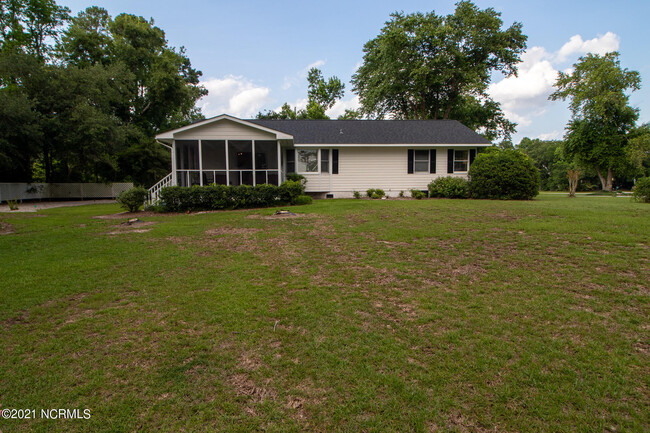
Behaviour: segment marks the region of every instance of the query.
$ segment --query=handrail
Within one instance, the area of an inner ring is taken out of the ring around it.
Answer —
[[[148,190],[148,195],[147,204],[154,204],[158,202],[160,198],[159,196],[161,189],[166,187],[171,186],[173,179],[172,173],[170,173],[154,185]]]

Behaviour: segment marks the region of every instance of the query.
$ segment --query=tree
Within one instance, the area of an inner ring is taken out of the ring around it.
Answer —
[[[363,113],[379,118],[390,117],[402,119],[455,119],[471,128],[483,131],[487,138],[509,137],[516,125],[506,120],[499,105],[488,96],[487,91],[493,72],[502,72],[506,77],[517,73],[516,66],[526,46],[526,36],[522,34],[520,22],[504,30],[500,14],[491,8],[481,10],[469,1],[460,1],[452,15],[438,16],[434,12],[409,14],[393,13],[379,35],[365,44],[363,63],[352,79],[353,90],[359,95]]]
[[[638,72],[620,68],[619,53],[611,52],[603,56],[591,54],[581,58],[573,67],[573,73],[560,73],[555,85],[557,89],[549,98],[553,100],[569,100],[572,117],[567,127],[565,151],[568,156],[576,159],[581,166],[593,168],[598,174],[603,190],[611,191],[614,171],[624,171],[627,162],[625,150],[629,144],[630,132],[634,129],[638,114],[637,110],[629,106],[629,97],[626,93],[627,89],[632,91],[640,89],[640,77]]]
[[[311,68],[308,72],[308,98],[307,107],[303,109],[292,108],[286,101],[278,112],[273,111],[259,112],[256,118],[263,119],[329,119],[326,113],[337,101],[343,97],[345,85],[335,76],[325,80],[320,70],[316,68]]]
[[[36,163],[46,182],[65,181],[110,181],[128,179],[138,184],[149,185],[169,171],[169,156],[155,142],[155,134],[160,131],[182,126],[202,117],[194,103],[208,92],[198,83],[201,72],[193,68],[182,47],[178,49],[169,46],[163,30],[155,26],[154,21],[123,13],[113,20],[104,8],[90,7],[71,19],[67,29],[62,30],[61,25],[68,20],[66,8],[57,6],[54,0],[0,0],[0,154],[0,177],[6,181],[31,181],[31,169]]]
[[[650,177],[650,124],[646,123],[634,129],[629,135],[630,139],[629,144],[626,148],[626,156],[634,172],[633,174],[635,178],[642,177]]]
[[[59,34],[59,28],[69,20],[69,14],[70,10],[66,7],[58,6],[55,0],[0,0],[0,51],[17,50],[32,55],[44,61],[50,54],[53,48],[47,43],[51,40],[56,40]]]

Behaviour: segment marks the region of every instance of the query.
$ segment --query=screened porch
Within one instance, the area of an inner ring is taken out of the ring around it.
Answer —
[[[174,140],[173,172],[175,177],[174,183],[179,186],[206,185],[214,184],[233,185],[244,185],[271,184],[278,185],[282,182],[281,157],[280,146],[278,140]]]

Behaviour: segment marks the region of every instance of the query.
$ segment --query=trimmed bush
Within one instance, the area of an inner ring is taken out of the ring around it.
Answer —
[[[385,196],[385,192],[381,189],[369,189],[365,192],[369,198],[376,199],[380,199]]]
[[[305,205],[312,204],[313,200],[311,196],[307,195],[300,195],[295,199],[293,204],[296,205]]]
[[[293,181],[300,182],[303,186],[306,184],[307,180],[305,176],[295,173],[288,173],[286,176],[286,180],[289,181]]]
[[[637,179],[635,185],[633,189],[633,197],[635,201],[646,203],[650,203],[650,177],[645,177],[643,178]]]
[[[361,199],[361,197],[362,197],[360,192],[358,191],[353,191],[353,197],[356,199]]]
[[[495,148],[479,154],[471,165],[469,173],[470,181],[468,185],[470,197],[482,199],[527,200],[534,198],[539,193],[540,179],[538,170],[534,165],[531,158],[517,150],[500,150]]]
[[[119,195],[116,199],[117,203],[119,203],[122,208],[130,212],[137,212],[141,206],[143,206],[148,194],[147,190],[141,187],[135,187],[130,189],[119,194]]]
[[[416,199],[419,200],[426,198],[426,194],[423,191],[415,189],[410,189],[411,197]]]
[[[181,187],[167,187],[160,190],[161,207],[164,211],[177,212],[246,208],[265,207],[286,204],[294,204],[296,199],[304,193],[304,186],[298,181],[286,181],[280,186],[265,184],[254,186],[245,185],[233,186],[220,185]]]
[[[428,186],[429,196],[431,197],[446,198],[468,198],[468,181],[460,177],[446,176],[444,177],[440,177],[431,182]]]

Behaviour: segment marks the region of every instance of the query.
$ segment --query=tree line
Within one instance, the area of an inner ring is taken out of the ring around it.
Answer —
[[[169,47],[163,30],[155,26],[154,21],[130,14],[121,14],[113,18],[102,7],[92,6],[72,18],[68,8],[57,5],[54,0],[0,0],[0,181],[29,182],[95,182],[130,180],[143,185],[150,185],[169,171],[170,155],[153,139],[157,131],[181,126],[201,117],[195,102],[208,92],[198,84],[201,72],[193,68],[183,48]]]

